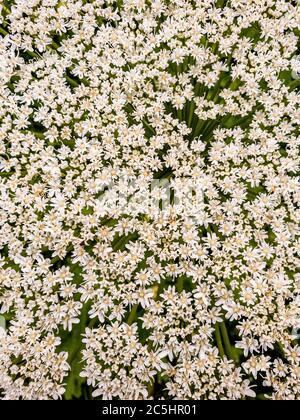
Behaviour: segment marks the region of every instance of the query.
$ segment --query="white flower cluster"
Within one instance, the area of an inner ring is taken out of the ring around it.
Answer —
[[[300,394],[300,348],[291,331],[299,326],[300,185],[299,181],[300,145],[299,44],[300,2],[281,0],[13,0],[1,0],[0,9],[0,257],[0,310],[6,326],[0,327],[0,396],[4,399],[49,399],[81,397],[82,391],[89,398],[149,399],[240,399],[249,398],[298,399]],[[103,207],[101,198],[111,185],[133,180],[136,190],[143,191],[156,179],[189,186],[201,185],[203,200],[196,218],[191,218],[184,206],[176,210],[171,190],[169,207],[161,210],[162,190],[154,192],[159,206],[152,212],[125,212],[113,207]]]

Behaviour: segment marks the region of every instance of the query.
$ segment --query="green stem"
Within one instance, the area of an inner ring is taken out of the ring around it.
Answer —
[[[53,40],[52,39],[51,45],[54,49],[58,49],[59,47],[59,45]]]
[[[4,35],[2,36],[7,36],[9,34],[4,28],[0,27],[0,34]]]
[[[0,315],[0,327],[3,327],[1,328],[6,329],[6,320],[4,316],[2,315]]]
[[[206,122],[207,121],[199,120],[193,134],[193,138],[197,137],[200,133],[202,129]]]
[[[188,114],[188,122],[187,120],[188,124],[187,123],[188,127],[191,127],[192,120],[194,115],[195,108],[196,106],[194,101],[191,101],[190,105],[189,103]]]
[[[221,333],[223,338],[223,340],[225,347],[226,353],[228,357],[235,361],[237,361],[237,355],[233,346],[231,345],[227,330],[225,322],[223,321],[220,325],[221,329]]]
[[[145,126],[151,131],[151,133],[155,134],[155,131],[146,120],[147,119],[143,119],[142,121]]]
[[[74,87],[78,87],[79,85],[77,82],[67,75],[65,75],[65,78],[70,85]]]
[[[221,358],[222,358],[226,355],[225,354],[223,346],[220,332],[220,328],[219,323],[216,323],[215,328],[215,335],[219,352]]]
[[[180,294],[183,290],[184,286],[184,280],[183,276],[180,276],[177,280],[177,290]]]
[[[199,97],[199,93],[201,88],[201,83],[197,82],[196,82],[194,90],[196,98],[198,95]]]
[[[182,123],[183,119],[183,110],[182,109],[178,109],[177,111],[177,115],[180,122],[181,121]]]
[[[153,396],[154,392],[154,379],[152,379],[148,385],[147,388],[148,392],[148,396],[150,397]]]
[[[129,325],[131,325],[135,319],[138,307],[138,304],[134,304],[132,307],[131,311],[128,318],[127,323]]]

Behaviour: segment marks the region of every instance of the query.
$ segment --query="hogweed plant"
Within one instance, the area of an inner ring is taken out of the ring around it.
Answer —
[[[87,0],[1,0],[0,5],[0,245],[1,249],[0,294],[0,395],[2,399],[251,399],[293,400],[300,397],[299,303],[300,203],[299,165],[300,83],[300,2],[280,0]]]

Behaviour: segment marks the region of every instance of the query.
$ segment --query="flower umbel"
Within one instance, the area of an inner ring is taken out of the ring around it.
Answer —
[[[5,399],[112,399],[298,399],[300,391],[299,341],[293,332],[299,325],[300,186],[299,181],[300,144],[299,47],[300,2],[280,0],[153,0],[89,0],[2,0],[0,6],[0,361],[0,398]]]

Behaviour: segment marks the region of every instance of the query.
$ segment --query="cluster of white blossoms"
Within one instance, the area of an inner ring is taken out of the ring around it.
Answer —
[[[299,290],[300,220],[300,110],[299,77],[300,1],[264,0],[0,0],[0,322],[0,397],[4,399],[110,398],[119,399],[297,399],[300,395],[300,349],[295,332],[300,326]],[[153,193],[158,206],[132,207],[114,205],[125,190],[131,197],[138,193],[140,205],[154,180],[169,182],[169,205],[163,205],[165,188],[155,187]],[[192,218],[187,205],[176,206],[173,185],[195,192],[195,184],[201,191],[202,200]]]

